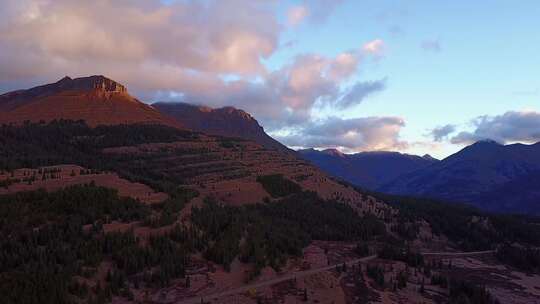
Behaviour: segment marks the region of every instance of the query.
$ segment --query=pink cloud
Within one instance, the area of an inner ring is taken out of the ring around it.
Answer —
[[[40,64],[52,70],[71,66],[75,69],[86,62],[111,62],[135,65],[154,63],[203,72],[232,73],[247,75],[259,74],[266,70],[260,58],[267,58],[277,49],[279,26],[274,15],[267,10],[268,3],[245,0],[235,0],[232,4],[225,1],[213,1],[207,5],[196,2],[176,2],[171,5],[164,5],[158,0],[129,2],[129,6],[123,1],[78,1],[58,0],[54,1],[30,1],[9,5],[14,10],[0,13],[9,17],[9,22],[0,23],[0,44],[3,50],[10,50],[21,58],[35,54],[44,59]],[[15,62],[3,61],[2,65],[4,76],[8,77],[11,70],[17,69]],[[7,0],[11,4],[17,1]]]
[[[371,41],[362,48],[342,52],[335,56],[324,56],[317,54],[298,54],[286,65],[270,71],[263,62],[278,50],[282,26],[278,22],[274,1],[233,0],[179,1],[166,5],[158,0],[138,1],[6,0],[0,13],[0,87],[11,88],[22,83],[26,86],[55,81],[65,75],[76,77],[95,74],[107,76],[128,86],[129,91],[149,102],[164,99],[218,106],[233,105],[244,109],[253,114],[268,130],[294,126],[301,126],[313,120],[312,111],[319,106],[343,109],[358,103],[373,91],[384,89],[384,84],[358,83],[346,88],[360,68],[363,56],[367,53],[380,53],[384,45],[382,40]],[[306,18],[318,22],[325,19],[338,2],[319,0],[306,2],[291,12],[293,22],[301,22]]]
[[[375,39],[364,44],[362,50],[367,54],[378,56],[382,56],[384,54],[385,48],[385,44],[383,40],[379,39]]]
[[[376,150],[402,150],[407,149],[408,145],[406,142],[400,140],[399,134],[405,123],[403,119],[399,117],[380,117],[375,116],[359,118],[344,119],[333,117],[320,121],[317,121],[306,124],[303,128],[293,131],[286,135],[276,137],[289,146],[300,147],[338,148],[345,152],[354,152]]]

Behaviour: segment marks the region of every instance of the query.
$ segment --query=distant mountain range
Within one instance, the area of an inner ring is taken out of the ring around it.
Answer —
[[[361,187],[374,191],[392,194],[434,198],[451,202],[467,203],[492,212],[532,214],[540,215],[540,143],[529,145],[520,144],[504,145],[488,140],[475,143],[440,161],[427,155],[423,157],[392,152],[365,152],[354,154],[343,154],[336,150],[327,150],[319,151],[312,149],[298,151],[300,155],[329,173]]]
[[[492,141],[480,141],[440,161],[426,155],[422,157],[394,152],[365,152],[348,155],[332,149],[321,151],[311,149],[299,151],[299,155],[330,174],[367,189],[392,194],[429,197],[448,201],[469,203],[489,211],[514,213],[540,214],[540,143],[532,145],[514,144],[505,146]],[[56,119],[84,120],[91,126],[142,123],[167,125],[214,135],[243,138],[257,143],[268,149],[286,152],[292,151],[269,136],[251,115],[239,109],[227,107],[217,109],[180,103],[159,103],[148,105],[131,96],[123,85],[103,76],[92,76],[73,79],[66,77],[54,83],[0,95],[0,124],[13,124],[20,125],[27,121],[38,122],[48,122]]]
[[[298,151],[302,158],[310,161],[322,169],[335,176],[343,179],[349,182],[367,189],[375,190],[401,175],[409,173],[427,167],[439,161],[427,155],[423,157],[395,152],[364,152],[353,154],[344,154],[334,149],[329,149],[320,151],[313,149],[307,149]]]
[[[160,102],[151,105],[165,115],[168,115],[182,125],[192,130],[214,135],[243,138],[254,141],[270,149],[276,149],[284,151],[290,151],[289,149],[268,135],[255,119],[248,113],[242,110],[231,107],[225,107],[216,109],[204,106],[200,106],[184,103],[171,103]]]
[[[439,162],[417,171],[402,175],[393,181],[379,188],[380,192],[430,197],[451,201],[470,203],[488,211],[533,214],[540,214],[540,143],[529,145],[520,144],[502,145],[493,141],[481,141],[467,147]]]

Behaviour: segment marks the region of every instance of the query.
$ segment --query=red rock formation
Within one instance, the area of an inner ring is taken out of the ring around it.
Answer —
[[[157,123],[180,127],[179,123],[162,115],[151,106],[143,103],[130,95],[124,86],[103,76],[92,76],[72,79],[66,76],[57,82],[24,90],[15,91],[0,95],[0,123],[8,123],[19,124],[27,121],[38,122],[42,121],[47,122],[57,119],[84,120],[91,126],[121,124],[144,123]]]

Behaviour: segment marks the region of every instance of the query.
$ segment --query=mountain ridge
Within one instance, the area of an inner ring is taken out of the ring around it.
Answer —
[[[186,103],[180,102],[158,102],[151,105],[165,115],[170,117],[187,128],[209,134],[230,137],[237,137],[254,141],[268,148],[289,152],[293,151],[282,144],[267,134],[264,129],[252,115],[243,110],[228,106],[220,108],[214,108]]]
[[[419,156],[387,151],[375,151],[363,152],[352,154],[345,154],[333,149],[320,151],[313,149],[306,149],[297,151],[302,157],[320,167],[328,173],[335,176],[346,180],[358,186],[373,190],[402,174],[408,173],[438,161],[434,159],[427,159]]]
[[[532,144],[517,144],[503,145],[493,141],[480,141],[466,147],[454,154],[431,166],[418,171],[403,175],[380,187],[378,191],[394,194],[404,195],[423,196],[452,201],[469,203],[481,208],[493,211],[502,211],[509,212],[513,211],[540,213],[540,207],[529,202],[540,199],[540,194],[535,194],[535,189],[529,189],[515,182],[519,180],[525,181],[529,178],[536,181],[540,168],[540,143]],[[505,188],[514,190],[519,188],[522,193],[513,199],[509,197],[501,199],[501,191]],[[517,199],[527,193],[533,195],[527,198],[527,202]],[[528,205],[526,209],[520,208],[520,203]]]
[[[64,77],[56,82],[27,89],[14,91],[0,95],[0,123],[7,124],[21,124],[27,121],[34,122],[48,122],[59,119],[84,120],[91,126],[121,124],[144,123],[152,123],[163,124],[176,127],[182,127],[179,123],[164,116],[151,106],[144,103],[129,94],[125,86],[102,75],[75,78]]]

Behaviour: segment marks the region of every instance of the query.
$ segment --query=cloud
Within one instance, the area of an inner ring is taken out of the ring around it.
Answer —
[[[300,147],[338,148],[346,152],[353,152],[371,150],[401,150],[407,148],[407,143],[400,140],[399,135],[400,130],[405,126],[404,119],[397,117],[370,117],[347,119],[343,119],[336,117],[332,117],[321,121],[309,123],[299,130],[294,130],[289,134],[276,137],[289,146]]]
[[[341,85],[352,77],[357,72],[360,62],[360,53],[357,51],[351,51],[338,54],[335,58],[327,57],[315,54],[305,54],[295,57],[291,63],[269,74],[265,83],[267,87],[265,91],[274,93],[275,106],[287,110],[289,117],[296,116],[295,121],[307,120],[310,116],[310,111],[318,102],[324,105],[334,105],[334,101],[339,99],[341,93]]]
[[[359,69],[362,53],[358,50],[343,52],[334,57],[327,57],[315,54],[304,54],[296,56],[290,63],[268,74],[261,83],[255,85],[240,81],[228,85],[228,89],[221,89],[219,94],[223,96],[231,96],[234,104],[254,113],[257,118],[263,121],[264,127],[277,128],[280,123],[289,126],[293,124],[302,124],[311,119],[311,111],[316,106],[329,106],[343,109],[353,105],[358,102],[351,95],[345,99],[341,98],[345,93],[342,89],[342,85],[351,79]],[[364,99],[370,94],[366,91],[377,89],[375,84],[370,85],[366,83]],[[238,96],[241,91],[249,91],[249,95]],[[358,92],[347,92],[351,94],[357,93],[356,97],[361,97]],[[233,86],[236,93],[229,94]],[[214,98],[208,100],[220,100]]]
[[[456,128],[456,126],[451,124],[447,124],[447,125],[437,127],[431,130],[430,134],[433,138],[434,141],[439,142],[440,142],[446,139],[451,133],[455,132]]]
[[[0,80],[30,77],[47,73],[51,75],[78,74],[96,64],[104,66],[111,64],[117,69],[123,66],[140,66],[155,65],[176,68],[186,74],[196,71],[202,73],[233,73],[245,75],[261,74],[266,70],[260,59],[268,57],[276,50],[280,28],[274,15],[268,10],[269,4],[264,1],[239,0],[198,2],[194,1],[181,1],[166,5],[157,0],[141,1],[72,1],[65,0],[49,1],[22,1],[8,0],[0,15],[0,47],[2,51],[0,66],[2,73]]]
[[[493,116],[480,116],[473,120],[473,124],[475,128],[472,132],[461,132],[452,138],[451,142],[455,144],[470,144],[479,140],[490,139],[502,143],[523,142],[528,143],[532,143],[540,141],[540,112],[530,111],[509,111],[501,115]]]
[[[287,20],[289,25],[291,26],[295,26],[299,24],[306,19],[309,15],[309,9],[305,6],[299,5],[301,6],[295,6],[290,8],[287,13]]]
[[[328,67],[328,77],[336,81],[340,81],[341,79],[345,79],[353,75],[357,71],[360,60],[360,54],[356,51],[351,51],[338,54],[334,59],[329,62]]]
[[[420,47],[426,51],[428,51],[437,53],[440,52],[442,49],[442,47],[439,40],[437,39],[433,40],[433,39],[430,40],[426,40],[421,43]]]
[[[311,109],[317,101],[327,101],[339,99],[341,86],[358,71],[362,55],[361,50],[343,52],[332,58],[313,54],[300,54],[288,64],[270,72],[262,62],[276,51],[281,31],[273,1],[234,0],[180,1],[167,5],[158,0],[140,1],[76,1],[66,0],[48,1],[32,0],[22,1],[8,0],[0,14],[0,87],[8,88],[25,81],[33,83],[54,81],[66,74],[74,77],[92,74],[103,74],[127,85],[129,90],[144,98],[175,96],[181,96],[188,102],[199,102],[215,106],[232,105],[245,108],[269,123],[275,121],[297,121],[309,119]],[[328,5],[327,13],[340,2],[318,0],[305,2],[310,12],[318,12]],[[225,81],[223,76],[233,75],[238,81]],[[372,46],[377,50],[377,42]]]
[[[276,1],[231,0],[183,1],[139,0],[135,1],[5,0],[0,14],[0,89],[22,88],[57,80],[65,75],[76,77],[97,74],[109,77],[126,85],[131,93],[146,101],[171,100],[216,106],[237,106],[253,114],[267,130],[314,127],[312,113],[318,107],[331,107],[344,109],[359,103],[371,94],[384,89],[385,80],[359,82],[348,88],[366,56],[380,56],[385,48],[381,39],[374,40],[357,49],[343,51],[335,56],[325,56],[315,53],[299,54],[282,66],[269,69],[264,62],[281,47],[290,47],[291,43],[279,44],[284,26],[278,22]],[[290,11],[291,21],[297,24],[306,20],[317,23],[325,20],[342,1],[316,0],[306,2]],[[361,134],[366,146],[377,146],[368,135],[375,133],[364,126],[356,133]]]
[[[384,54],[385,48],[385,44],[383,40],[379,39],[376,39],[371,41],[364,44],[362,50],[367,54],[373,55],[376,56],[381,56]]]
[[[355,83],[342,98],[339,99],[333,104],[338,108],[344,109],[358,104],[360,103],[369,96],[382,91],[386,88],[386,78],[381,80],[360,82]]]
[[[356,73],[360,67],[362,54],[360,50],[351,50],[339,54],[334,57],[328,57],[315,54],[302,54],[295,57],[291,62],[276,70],[268,73],[257,82],[241,79],[233,81],[223,82],[218,78],[209,78],[204,76],[204,80],[199,81],[188,79],[183,80],[178,83],[171,83],[170,86],[180,86],[182,90],[171,90],[173,99],[181,98],[185,102],[205,104],[211,106],[235,105],[251,113],[264,125],[267,130],[271,130],[303,124],[310,120],[312,111],[317,106],[328,106],[343,109],[356,104],[378,90],[382,90],[384,80],[371,82],[360,82],[348,90],[341,89]],[[162,99],[168,99],[165,88],[158,96]]]

